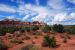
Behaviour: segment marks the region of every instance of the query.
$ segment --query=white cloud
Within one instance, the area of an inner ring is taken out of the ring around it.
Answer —
[[[58,13],[58,15],[57,13],[52,21],[52,24],[55,24],[63,21],[67,19],[68,16],[67,13]]]
[[[17,11],[12,7],[4,4],[0,4],[0,11],[12,13],[15,13]]]
[[[67,10],[66,10],[64,5],[61,4],[64,4],[60,2],[62,2],[62,0],[58,0],[53,3],[51,3],[52,2],[55,0],[52,1],[52,0],[49,2],[52,4],[50,6],[55,9],[49,9],[49,7],[44,7],[39,5],[39,6],[34,5],[30,4],[25,4],[19,5],[19,11],[18,11],[20,15],[24,15],[23,20],[28,20],[30,17],[32,21],[39,21],[46,22],[48,24],[52,24],[56,23],[67,24],[65,23],[70,24],[72,23],[73,25],[75,22],[71,23],[73,22],[64,22],[68,20],[74,19],[74,13],[68,14]],[[33,16],[35,17],[31,17],[31,15]],[[60,11],[60,9],[61,9],[61,10]],[[64,10],[63,11],[63,9],[64,9]],[[68,9],[68,11],[69,11],[69,10]],[[35,15],[37,16],[34,16]]]
[[[37,14],[39,14],[35,17],[31,19],[33,20],[39,20],[37,21],[41,20],[41,22],[44,17],[45,19],[46,14],[47,16],[48,11],[46,7],[38,6],[33,5],[29,4],[25,4],[27,5],[20,5],[19,9],[19,13],[22,15],[25,15],[23,14],[28,15],[28,14],[32,16],[33,16]],[[26,16],[25,18],[27,18]]]
[[[11,19],[15,19],[15,16],[11,15],[13,16],[8,16],[5,18]]]
[[[35,17],[31,18],[32,21],[42,21],[42,22],[47,22],[48,23],[48,22],[53,22],[54,21],[55,22],[55,21],[58,21],[58,19],[61,19],[59,20],[60,21],[60,20],[63,20],[65,17],[63,17],[63,14],[59,14],[61,11],[51,10],[48,7],[43,7],[43,6],[35,6],[35,5],[31,5],[31,4],[25,4],[25,5],[21,5],[19,6],[19,12],[21,15],[24,15],[25,14],[26,16],[23,17],[23,20],[27,19],[32,16],[30,16],[31,13],[33,15],[37,14],[37,16],[35,16]],[[62,17],[60,17],[61,15]],[[47,21],[49,21],[47,22]],[[58,14],[59,14],[59,15]],[[54,19],[53,18],[54,18]],[[52,21],[51,21],[52,20]]]
[[[75,12],[74,12],[70,14],[72,18],[75,18]]]
[[[56,14],[54,20],[52,21],[63,21],[64,19],[65,17],[66,19],[67,14],[65,13],[58,13],[60,14]]]
[[[24,21],[27,20],[30,16],[31,15],[27,15],[24,17],[23,18],[22,20]]]
[[[18,21],[22,19],[20,18],[15,17],[17,16],[11,15],[9,16],[4,17],[6,18],[6,19]]]
[[[49,0],[48,2],[48,6],[52,7],[54,9],[64,9],[65,7],[63,0]]]
[[[70,22],[72,21],[68,22],[64,22],[66,21],[71,20],[73,19],[74,21],[75,17],[75,12],[73,12],[70,14],[68,14],[68,11],[70,11],[75,8],[70,8],[66,9],[65,7],[67,6],[65,5],[64,4],[63,0],[49,0],[47,4],[49,5],[44,7],[39,5],[39,0],[34,0],[36,1],[36,5],[31,4],[27,4],[22,1],[24,0],[12,0],[10,1],[15,2],[20,5],[19,6],[17,9],[17,10],[13,7],[3,4],[0,4],[0,11],[12,13],[18,12],[20,16],[23,16],[21,20],[26,21],[26,20],[30,20],[30,17],[32,21],[40,21],[44,22],[48,24],[56,24],[54,23],[67,24],[65,23],[70,24],[75,24],[75,22]],[[12,15],[11,16],[7,16],[7,18],[11,19],[16,17]],[[74,4],[75,2],[75,0],[66,0]],[[52,9],[49,8],[54,8]]]

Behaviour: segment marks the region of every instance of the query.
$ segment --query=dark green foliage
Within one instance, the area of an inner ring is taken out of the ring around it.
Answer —
[[[68,28],[70,27],[66,28],[65,27],[65,32],[68,32],[68,34],[75,34],[75,27],[73,25],[72,27]]]
[[[23,33],[25,32],[24,28],[21,28],[20,32]]]
[[[75,34],[75,28],[71,28],[69,32],[71,33],[69,34]]]
[[[28,32],[33,31],[35,31],[39,29],[39,27],[37,26],[29,26],[21,28],[21,30],[20,30],[22,33],[26,31]]]
[[[25,40],[29,40],[31,38],[29,36],[25,36],[24,38]]]
[[[39,30],[39,27],[37,26],[33,26],[29,28],[31,29],[29,30],[34,31]]]
[[[52,28],[54,32],[58,32],[62,33],[64,29],[64,26],[60,24],[56,24],[52,26],[54,27]]]
[[[20,30],[20,28],[16,27],[0,27],[0,35],[5,35],[7,33],[12,33],[18,30]]]
[[[4,42],[0,40],[0,50],[7,50],[8,48],[8,46],[4,44]]]
[[[52,29],[51,28],[49,25],[46,25],[43,29],[43,31],[47,33],[48,32]]]
[[[42,45],[44,46],[48,46],[54,48],[52,47],[56,47],[56,41],[54,37],[49,37],[47,34],[44,38],[44,41]]]
[[[30,32],[30,27],[24,27],[20,30]]]

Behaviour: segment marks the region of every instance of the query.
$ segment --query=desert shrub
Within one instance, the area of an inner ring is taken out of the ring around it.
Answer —
[[[38,39],[38,36],[36,34],[34,38],[37,39]]]
[[[7,50],[8,48],[8,46],[4,44],[4,42],[0,40],[0,50]]]
[[[20,37],[22,35],[18,34],[17,33],[16,37]]]
[[[64,43],[68,42],[67,41],[67,37],[65,36],[63,40]]]
[[[65,32],[68,32],[68,34],[75,34],[75,27],[71,27],[69,28],[65,28]]]
[[[31,25],[30,27],[26,26],[27,27],[22,27],[20,31],[23,33],[26,32],[30,32],[31,31],[33,27]]]
[[[25,46],[24,46],[20,49],[23,50],[40,50],[40,49],[32,44],[30,44]]]
[[[69,41],[67,40],[72,38],[68,35],[70,34],[67,34],[63,36],[63,42],[66,43],[68,42]]]
[[[25,27],[21,27],[20,32],[23,33],[25,32]]]
[[[29,36],[25,36],[24,38],[25,40],[29,40],[31,38]]]
[[[30,41],[33,43],[31,44],[35,44],[35,40]]]
[[[21,36],[21,32],[20,34],[16,34],[16,37],[20,37]]]
[[[44,38],[44,42],[43,40],[42,46],[54,47],[56,47],[56,41],[54,37],[49,37],[49,35],[46,35]]]
[[[32,26],[31,25],[30,30],[33,31],[39,30],[39,27],[37,26]]]
[[[42,31],[43,29],[43,32],[47,33],[50,32],[51,28],[49,25],[45,25],[47,26],[43,27]]]
[[[52,28],[52,29],[54,32],[58,32],[62,33],[64,30],[64,26],[60,24],[54,24]]]
[[[20,28],[13,26],[15,27],[0,27],[0,34],[1,36],[6,34],[7,33],[13,33],[18,30],[20,30]]]
[[[37,31],[36,31],[34,35],[41,35],[41,33]]]
[[[75,28],[71,28],[70,30],[70,34],[75,34]]]
[[[71,38],[69,34],[66,35],[68,39],[72,39]]]
[[[24,30],[28,32],[30,32],[30,27],[25,27]]]
[[[8,37],[8,39],[12,39],[12,37]]]
[[[21,40],[17,40],[15,39],[10,41],[13,43],[16,43],[20,44],[25,43]]]

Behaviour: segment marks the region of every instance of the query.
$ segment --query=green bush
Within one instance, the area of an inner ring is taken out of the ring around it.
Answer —
[[[4,42],[0,40],[0,50],[7,50],[8,48],[8,46],[4,44]]]
[[[0,27],[0,34],[1,36],[6,34],[7,33],[13,33],[18,30],[20,30],[20,28],[13,26],[15,27]]]
[[[75,34],[75,27],[71,27],[69,28],[65,28],[65,32],[68,32],[68,34]]]
[[[43,27],[43,29],[42,29],[45,33],[50,32],[51,28],[49,25],[45,25],[47,26]]]
[[[30,32],[30,27],[25,27],[22,29],[28,32]]]
[[[52,28],[52,29],[54,32],[58,32],[62,33],[64,30],[64,26],[60,24],[54,24]]]
[[[37,26],[32,26],[31,25],[30,30],[33,31],[39,30],[39,27]]]
[[[44,38],[44,42],[43,40],[42,46],[48,46],[54,48],[52,47],[56,47],[56,41],[54,37],[49,37],[47,34]]]

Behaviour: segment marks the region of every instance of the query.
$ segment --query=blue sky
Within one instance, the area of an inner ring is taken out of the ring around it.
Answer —
[[[58,23],[59,24],[70,25],[72,25],[70,24],[75,25],[75,0],[0,0],[0,20],[2,20],[6,18],[13,19],[18,19],[22,21],[31,21],[29,22],[35,21],[44,22],[50,25]]]

